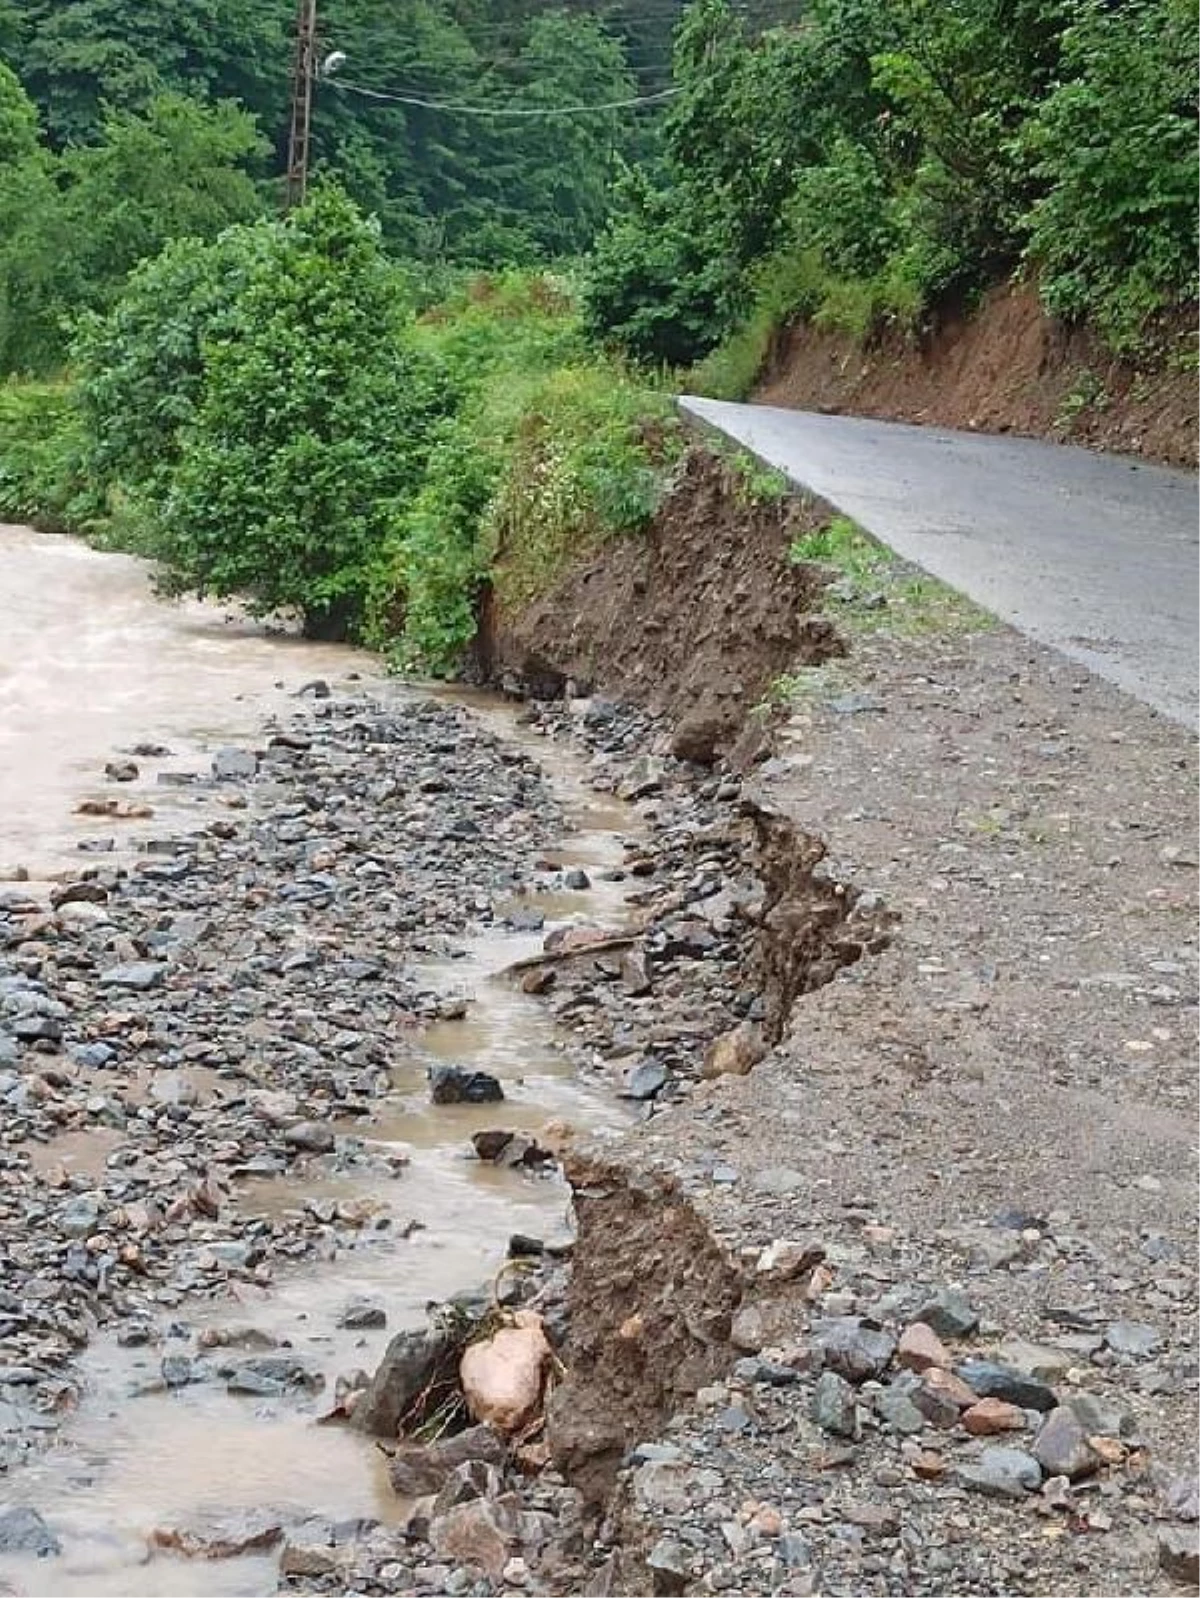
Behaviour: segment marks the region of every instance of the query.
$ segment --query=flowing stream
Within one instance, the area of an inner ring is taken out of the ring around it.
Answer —
[[[464,1157],[471,1132],[499,1121],[495,1106],[432,1107],[419,1069],[401,1065],[369,1133],[410,1160],[400,1178],[358,1176],[311,1182],[282,1177],[243,1185],[240,1205],[260,1212],[386,1195],[397,1215],[417,1224],[405,1239],[279,1272],[269,1290],[242,1284],[223,1301],[189,1301],[179,1308],[181,1353],[205,1326],[255,1326],[323,1362],[327,1391],[305,1409],[230,1396],[219,1383],[155,1391],[160,1359],[172,1344],[131,1349],[100,1333],[79,1360],[83,1399],[44,1453],[0,1481],[0,1503],[52,1507],[65,1552],[51,1561],[0,1553],[0,1589],[33,1595],[261,1594],[277,1588],[273,1556],[195,1562],[149,1551],[146,1538],[155,1525],[197,1514],[279,1504],[336,1519],[391,1519],[398,1512],[379,1451],[369,1438],[315,1422],[341,1372],[373,1366],[393,1331],[421,1322],[426,1303],[487,1282],[503,1262],[509,1234],[566,1235],[566,1190],[559,1180],[527,1176]],[[155,600],[141,562],[21,528],[0,527],[0,878],[42,885],[85,862],[77,846],[99,828],[78,806],[112,798],[102,768],[137,743],[158,743],[171,751],[151,761],[155,774],[197,766],[216,746],[247,739],[314,677],[402,696],[413,689],[384,679],[374,658],[348,648],[309,643],[208,606]],[[466,1019],[436,1023],[421,1039],[424,1049],[505,1079],[504,1126],[535,1130],[551,1119],[594,1128],[619,1124],[625,1113],[613,1098],[570,1072],[556,1027],[532,998],[490,976],[541,947],[543,936],[494,929],[466,942],[462,958],[422,970],[432,984],[473,998]],[[592,873],[591,891],[540,896],[547,929],[579,919],[619,924],[624,914],[622,886],[604,878],[640,825],[632,810],[588,788],[582,761],[520,728],[510,708],[486,696],[440,690],[538,758],[571,824],[555,857]],[[145,780],[120,792],[155,813],[101,823],[118,834],[117,859],[151,834],[189,825],[188,790]],[[99,1128],[65,1136],[39,1155],[78,1170],[99,1169],[121,1134]],[[347,1299],[364,1294],[387,1304],[387,1329],[349,1332],[336,1324]],[[215,1085],[197,1068],[190,1085],[202,1098]]]

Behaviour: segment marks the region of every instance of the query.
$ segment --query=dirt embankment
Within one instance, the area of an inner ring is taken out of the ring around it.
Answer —
[[[848,337],[801,324],[789,330],[754,398],[765,404],[993,432],[1025,434],[1142,456],[1170,464],[1193,467],[1197,464],[1197,386],[1195,370],[1142,371],[1116,358],[1085,330],[1072,330],[1044,316],[1033,287],[1010,286],[993,290],[974,314],[949,318],[919,343],[900,335],[886,335],[863,346]],[[1176,342],[1178,350],[1195,352],[1194,325],[1181,321]]]
[[[597,546],[519,615],[505,612],[492,595],[485,601],[475,653],[484,677],[500,682],[519,678],[533,698],[558,698],[569,680],[583,693],[594,688],[670,716],[689,729],[692,756],[728,746],[777,676],[799,664],[815,665],[844,653],[845,646],[829,619],[819,613],[823,580],[814,567],[796,565],[787,555],[792,539],[827,520],[828,509],[794,497],[753,502],[734,471],[703,448],[695,448],[682,461],[675,484],[647,532]]]

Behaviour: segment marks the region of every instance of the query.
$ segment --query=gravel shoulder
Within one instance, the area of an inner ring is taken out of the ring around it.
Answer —
[[[758,1276],[731,1328],[743,1362],[674,1416],[664,1433],[676,1489],[657,1488],[635,1458],[625,1477],[625,1549],[638,1540],[662,1591],[1147,1593],[1175,1590],[1158,1540],[1181,1505],[1194,1518],[1196,1178],[1194,744],[1183,732],[1087,673],[1001,628],[955,638],[863,636],[833,683],[813,673],[748,791],[757,803],[829,843],[828,875],[879,895],[900,918],[887,950],[850,966],[796,1004],[785,1040],[748,1075],[722,1075],[636,1130],[616,1160],[672,1185],[727,1254]],[[1030,1448],[1029,1418],[1012,1438],[889,1424],[870,1382],[843,1437],[813,1421],[820,1321],[866,1315],[897,1336],[935,1288],[964,1291],[982,1324],[952,1357],[996,1355],[1052,1374],[1060,1395],[1094,1394],[1125,1416],[1121,1462],[1074,1485],[1057,1509],[1044,1491],[985,1498],[963,1480],[988,1444]],[[788,1239],[817,1243],[825,1261],[785,1287],[774,1285],[769,1248]]]

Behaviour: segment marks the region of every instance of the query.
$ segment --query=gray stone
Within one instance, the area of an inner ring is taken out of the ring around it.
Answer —
[[[985,1448],[976,1463],[960,1465],[955,1472],[958,1481],[967,1489],[990,1497],[1019,1499],[1040,1486],[1042,1477],[1038,1462],[1028,1454],[1018,1450],[1000,1447]]]
[[[812,1418],[822,1430],[834,1435],[854,1439],[858,1434],[858,1424],[856,1396],[851,1384],[833,1370],[824,1370],[815,1383],[811,1403]]]
[[[1071,1480],[1094,1473],[1099,1463],[1098,1457],[1088,1444],[1087,1434],[1078,1417],[1069,1406],[1062,1406],[1050,1412],[1039,1430],[1032,1449],[1033,1454],[1048,1476],[1064,1476]]]
[[[43,1558],[62,1553],[61,1543],[37,1511],[28,1506],[15,1505],[0,1508],[0,1552],[32,1555]]]
[[[1129,1412],[1120,1410],[1111,1404],[1092,1394],[1076,1394],[1067,1399],[1064,1406],[1074,1414],[1085,1434],[1091,1436],[1121,1437],[1130,1435],[1134,1428],[1134,1418]]]
[[[116,988],[129,991],[144,992],[163,986],[169,966],[164,962],[138,961],[115,966],[102,973],[99,979],[101,986]]]
[[[956,1289],[939,1287],[917,1310],[911,1319],[926,1324],[940,1337],[967,1337],[978,1328],[979,1316],[964,1294]]]
[[[1200,1532],[1194,1527],[1161,1527],[1158,1536],[1158,1562],[1161,1569],[1173,1580],[1194,1589],[1200,1584]]]
[[[182,1354],[168,1354],[163,1357],[160,1364],[160,1370],[163,1381],[168,1388],[179,1388],[190,1384],[200,1378],[190,1358]]]
[[[483,1071],[469,1071],[453,1065],[438,1065],[430,1069],[429,1074],[431,1100],[436,1105],[501,1102],[505,1097],[501,1083],[493,1076]]]
[[[355,1429],[393,1440],[399,1435],[401,1424],[451,1351],[451,1343],[447,1333],[434,1329],[402,1331],[391,1339],[378,1368],[354,1410],[352,1423]]]
[[[375,1300],[361,1298],[350,1301],[341,1312],[337,1322],[338,1326],[347,1329],[374,1329],[386,1326],[387,1320],[386,1310]]]
[[[661,1060],[653,1056],[647,1056],[633,1069],[620,1092],[620,1096],[636,1101],[644,1101],[655,1097],[669,1080],[669,1072]]]
[[[1013,1368],[993,1361],[977,1359],[965,1361],[955,1368],[955,1374],[980,1397],[996,1397],[1025,1409],[1048,1411],[1056,1407],[1058,1401],[1052,1389],[1043,1382]]]
[[[822,1365],[854,1383],[877,1377],[885,1370],[896,1348],[896,1340],[890,1333],[855,1316],[841,1316],[815,1322],[813,1327],[812,1346]]]
[[[617,794],[623,800],[630,801],[649,796],[661,790],[665,769],[662,760],[649,754],[636,757],[630,764],[625,776],[618,785]]]
[[[812,1563],[812,1550],[805,1538],[798,1533],[790,1532],[781,1536],[775,1543],[775,1550],[778,1558],[789,1568],[806,1567]]]
[[[82,1238],[94,1233],[99,1223],[100,1203],[97,1195],[83,1194],[70,1199],[57,1213],[55,1219],[58,1230],[69,1237]]]
[[[332,1152],[335,1146],[335,1135],[331,1126],[317,1122],[301,1122],[285,1129],[283,1136],[284,1142],[290,1147],[303,1151],[321,1154]]]
[[[876,1395],[875,1411],[890,1431],[906,1435],[915,1434],[925,1429],[927,1422],[926,1418],[907,1393],[896,1386],[888,1386]]]
[[[1150,1358],[1162,1345],[1162,1335],[1153,1327],[1147,1324],[1124,1320],[1120,1320],[1110,1324],[1105,1330],[1104,1339],[1106,1346],[1116,1354],[1133,1359]]]
[[[234,780],[251,778],[255,776],[258,770],[258,758],[253,752],[228,745],[218,750],[212,758],[212,774],[218,780]]]
[[[646,1558],[646,1565],[651,1575],[654,1594],[666,1598],[683,1593],[691,1577],[690,1557],[681,1542],[672,1537],[662,1537],[654,1544]]]
[[[314,1357],[282,1351],[256,1355],[239,1363],[236,1373],[243,1377],[247,1374],[276,1383],[285,1388],[299,1387],[311,1392],[320,1391],[325,1385],[325,1377],[319,1363]]]

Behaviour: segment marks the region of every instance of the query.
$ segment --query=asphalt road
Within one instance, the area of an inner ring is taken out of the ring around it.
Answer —
[[[859,523],[876,538],[1034,639],[1052,646],[1177,721],[1196,726],[1200,653],[1197,478],[1184,471],[1049,443],[683,397],[682,410],[727,435]]]

